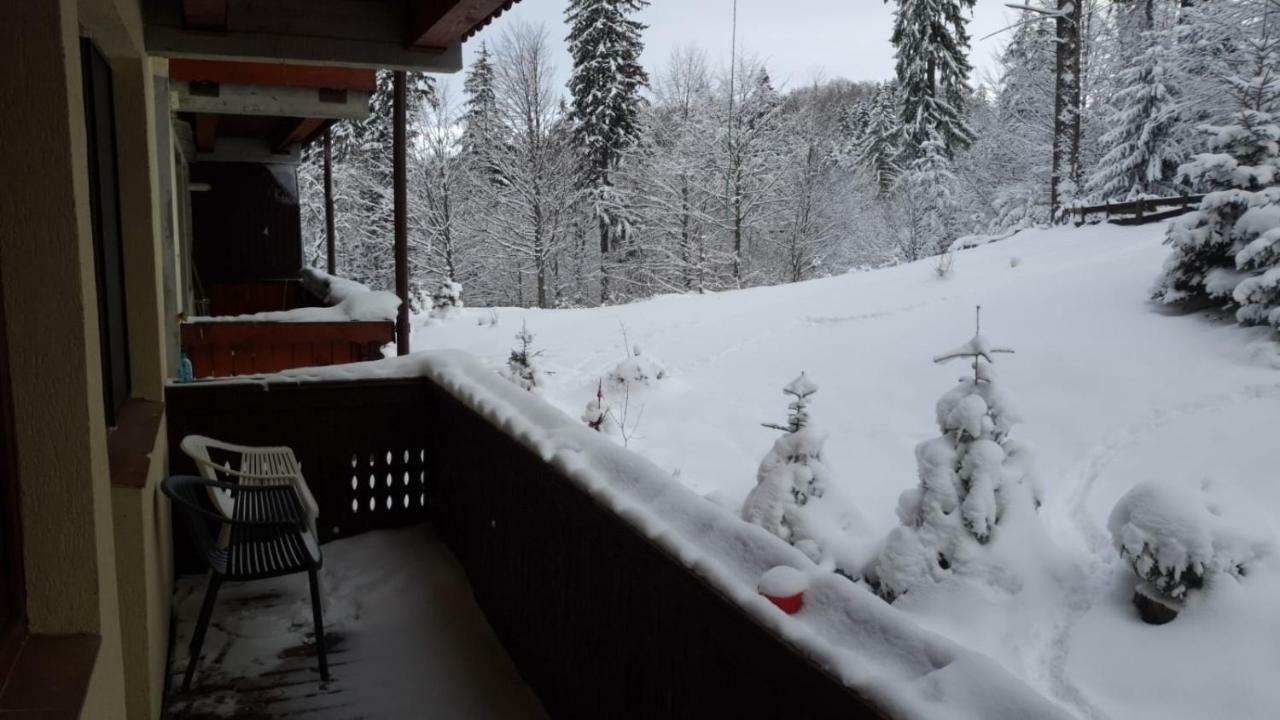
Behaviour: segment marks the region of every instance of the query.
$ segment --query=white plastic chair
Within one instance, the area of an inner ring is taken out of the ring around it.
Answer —
[[[181,450],[195,462],[201,475],[208,480],[236,482],[246,486],[291,484],[299,497],[311,530],[316,534],[316,523],[319,513],[318,506],[302,475],[300,465],[290,447],[256,447],[235,445],[199,435],[187,435],[180,443]],[[211,491],[211,498],[217,508],[229,518],[233,516],[235,502],[230,493],[223,491]],[[220,464],[212,458],[210,449],[229,458]]]

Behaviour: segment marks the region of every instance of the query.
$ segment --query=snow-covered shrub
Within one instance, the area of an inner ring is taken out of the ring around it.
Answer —
[[[447,319],[458,316],[464,306],[462,298],[462,285],[447,277],[431,296],[431,306],[430,317],[438,319]]]
[[[1223,574],[1238,577],[1247,574],[1251,564],[1270,552],[1270,544],[1265,535],[1255,532],[1238,521],[1225,519],[1220,504],[1202,488],[1191,488],[1173,483],[1144,482],[1137,485],[1122,497],[1110,515],[1108,527],[1117,550],[1147,587],[1164,599],[1178,602],[1186,599],[1189,592],[1202,588],[1210,575]]]
[[[952,569],[957,557],[991,541],[1007,511],[1015,507],[1033,510],[1039,505],[1039,489],[1027,447],[1008,436],[1020,419],[1012,397],[998,384],[991,368],[994,354],[1013,352],[996,346],[980,334],[961,346],[934,359],[939,363],[958,358],[972,358],[973,375],[939,398],[935,414],[941,434],[916,446],[919,485],[902,493],[897,510],[903,526],[893,531],[867,573],[880,595],[891,601],[927,578],[939,579]]]
[[[747,496],[742,513],[744,521],[759,525],[777,536],[794,544],[802,538],[799,532],[797,512],[813,498],[821,497],[828,483],[828,471],[821,458],[825,435],[809,425],[808,402],[819,388],[803,373],[784,387],[784,393],[792,396],[786,425],[769,424],[765,426],[785,431],[759,465],[757,476],[757,484]]]
[[[953,250],[949,250],[936,256],[934,262],[934,269],[936,276],[940,279],[945,279],[950,276],[954,267],[955,254]]]
[[[667,374],[663,364],[651,356],[644,355],[639,345],[634,345],[627,348],[627,356],[608,372],[607,381],[611,388],[625,391],[638,387],[648,386],[654,381],[663,379]]]
[[[533,351],[532,346],[535,336],[527,329],[527,325],[522,324],[522,329],[515,336],[520,345],[512,350],[502,375],[527,391],[542,385],[543,375],[535,361],[542,351]]]
[[[1210,136],[1210,150],[1179,168],[1179,174],[1198,182],[1209,190],[1198,210],[1171,223],[1166,241],[1173,249],[1153,290],[1153,297],[1167,303],[1210,300],[1236,306],[1238,321],[1249,324],[1270,324],[1280,330],[1280,188],[1275,187],[1280,180],[1280,127],[1269,112],[1245,111],[1238,114],[1236,124],[1203,128]]]

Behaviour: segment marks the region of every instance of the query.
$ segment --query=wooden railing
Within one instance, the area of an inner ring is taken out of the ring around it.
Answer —
[[[203,378],[272,373],[293,368],[323,366],[378,359],[382,358],[381,347],[395,340],[395,325],[391,322],[269,322],[247,321],[192,321],[182,323],[180,330],[182,346],[191,360],[195,377]]]
[[[1158,221],[1174,217],[1195,208],[1205,195],[1184,195],[1170,197],[1141,199],[1130,201],[1113,203],[1109,202],[1098,205],[1073,207],[1070,211],[1077,226],[1085,224],[1090,216],[1101,214],[1106,222],[1122,225],[1132,225]]]
[[[847,718],[883,717],[871,705],[766,628],[552,466],[429,379],[283,384],[201,384],[172,386],[167,394],[172,471],[193,471],[176,444],[186,433],[198,433],[246,444],[285,444],[293,447],[321,510],[321,532],[325,539],[429,520],[465,569],[480,607],[526,680],[555,718],[762,717]]]

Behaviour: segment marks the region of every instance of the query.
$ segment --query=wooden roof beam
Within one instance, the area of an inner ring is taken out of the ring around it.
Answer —
[[[411,0],[413,4],[413,19],[410,36],[407,47],[424,52],[442,52],[452,44],[464,39],[514,4],[514,0]]]
[[[174,80],[205,81],[229,84],[287,87],[318,88],[341,90],[351,90],[373,93],[376,89],[376,72],[372,69],[273,63],[222,61],[183,58],[173,58],[169,64],[169,77]]]

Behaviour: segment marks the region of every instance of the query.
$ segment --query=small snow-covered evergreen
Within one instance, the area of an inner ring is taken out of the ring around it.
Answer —
[[[1216,574],[1238,577],[1246,575],[1251,565],[1272,552],[1273,540],[1233,517],[1224,517],[1224,508],[1203,488],[1189,488],[1168,481],[1139,483],[1122,497],[1109,516],[1108,525],[1116,549],[1143,582],[1139,591],[1153,593],[1164,600],[1182,602],[1192,592],[1205,586],[1207,579]]]
[[[959,358],[971,358],[973,373],[939,399],[935,414],[941,434],[916,446],[919,485],[901,494],[897,512],[904,526],[893,531],[868,573],[880,595],[891,601],[925,580],[943,578],[962,553],[991,541],[1006,511],[1015,506],[1033,511],[1039,505],[1039,490],[1028,449],[1008,435],[1021,419],[1011,395],[997,382],[992,369],[993,355],[1013,351],[995,345],[979,332],[969,342],[934,359],[940,363]]]
[[[651,356],[644,354],[639,345],[630,345],[627,349],[627,357],[619,362],[607,375],[608,384],[612,388],[624,391],[628,391],[635,388],[648,386],[655,381],[663,379],[666,375],[666,370],[662,363]]]
[[[822,497],[829,482],[829,472],[821,456],[826,436],[810,425],[808,408],[810,397],[818,391],[818,386],[802,373],[784,387],[784,393],[792,397],[786,425],[766,423],[766,427],[785,431],[759,465],[756,486],[747,496],[742,513],[743,520],[762,527],[793,545],[806,538],[798,512],[813,499]]]
[[[541,370],[537,367],[536,360],[542,352],[532,350],[534,335],[528,330],[527,325],[522,324],[522,328],[515,336],[520,345],[512,350],[502,374],[508,379],[526,390],[532,390],[542,384],[543,376]]]
[[[462,298],[462,285],[450,279],[446,278],[431,296],[431,318],[446,319],[455,317],[460,313],[464,306]]]

